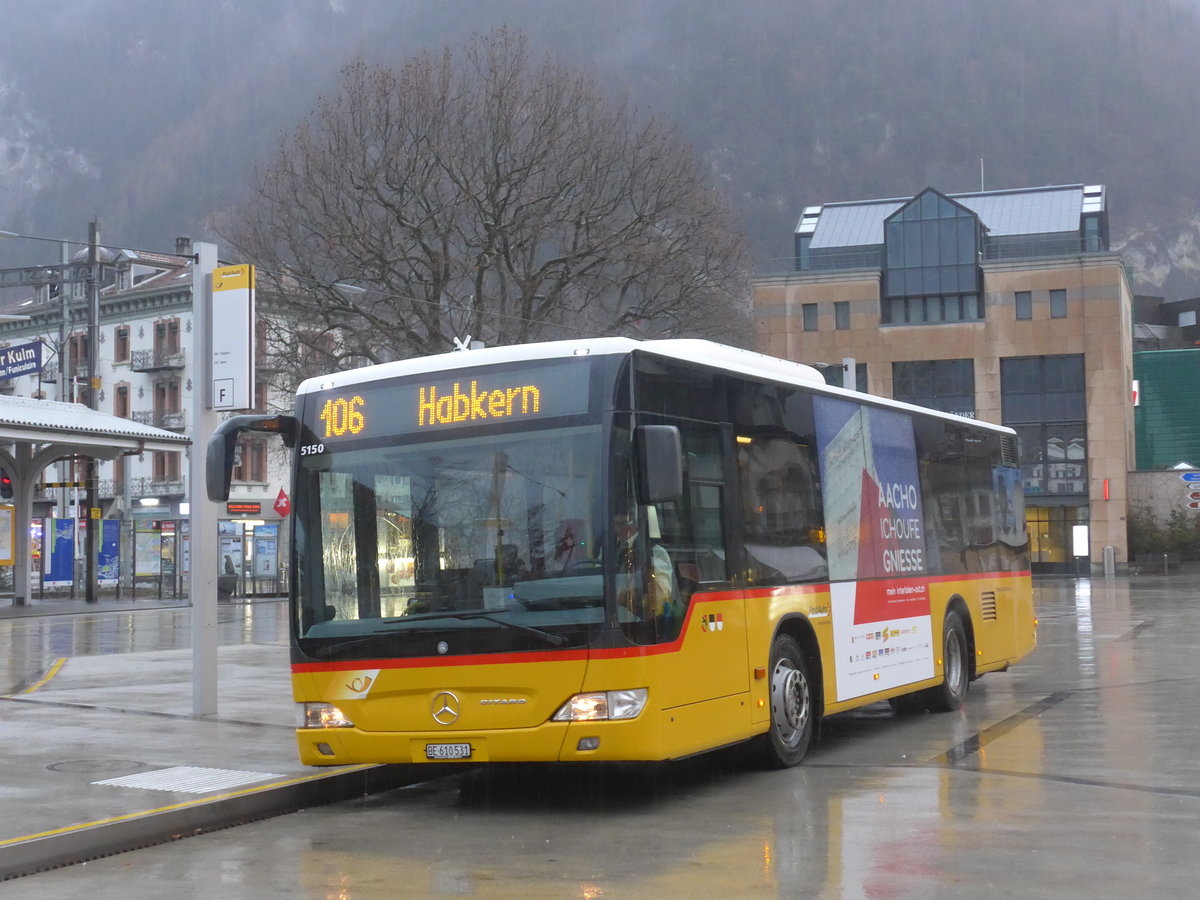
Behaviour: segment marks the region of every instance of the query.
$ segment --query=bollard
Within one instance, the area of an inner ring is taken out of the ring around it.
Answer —
[[[1110,545],[1106,545],[1103,550],[1103,570],[1105,576],[1113,576],[1115,573],[1115,548]]]

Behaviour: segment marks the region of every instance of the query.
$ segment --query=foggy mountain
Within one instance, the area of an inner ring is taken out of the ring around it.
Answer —
[[[837,200],[910,195],[929,185],[948,192],[1085,182],[1108,185],[1114,246],[1125,251],[1139,291],[1175,297],[1200,295],[1200,196],[1195,187],[1195,147],[1200,146],[1200,32],[1196,0],[1015,0],[987,3],[976,0],[749,0],[741,5],[712,0],[569,4],[544,0],[218,0],[205,4],[141,0],[0,1],[0,229],[84,240],[89,219],[99,217],[105,243],[169,251],[176,235],[219,241],[217,226],[245,198],[254,173],[354,55],[397,65],[418,48],[451,45],[503,23],[527,33],[534,47],[594,73],[610,90],[675,123],[702,153],[740,211],[761,271],[785,268],[802,206]],[[0,239],[0,266],[51,261],[55,249]]]

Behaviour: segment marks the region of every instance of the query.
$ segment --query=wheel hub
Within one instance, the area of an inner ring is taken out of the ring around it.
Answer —
[[[786,743],[792,743],[798,739],[809,715],[809,699],[807,682],[789,660],[782,660],[776,665],[772,680],[772,702],[775,722],[780,738]]]

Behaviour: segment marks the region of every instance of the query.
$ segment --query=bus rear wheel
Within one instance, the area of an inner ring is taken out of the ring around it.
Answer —
[[[773,642],[770,659],[770,726],[768,732],[759,739],[766,763],[776,768],[785,768],[797,765],[807,753],[812,739],[814,724],[814,705],[812,688],[805,659],[795,639],[787,635],[778,635]]]
[[[944,679],[942,685],[928,690],[926,696],[928,708],[934,712],[948,712],[960,709],[964,704],[970,681],[970,662],[966,629],[961,616],[956,610],[949,610],[946,615],[943,632],[943,663]]]

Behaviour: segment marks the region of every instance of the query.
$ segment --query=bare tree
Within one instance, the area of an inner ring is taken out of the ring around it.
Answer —
[[[344,70],[338,95],[322,99],[312,114],[282,143],[228,237],[235,248],[259,266],[260,294],[278,299],[270,337],[286,382],[322,370],[445,351],[467,335],[492,345],[592,335],[713,335],[744,342],[749,266],[740,234],[703,165],[670,127],[604,96],[591,79],[548,58],[535,65],[523,36],[501,29],[475,39],[462,53],[420,54],[396,70],[355,61]]]

